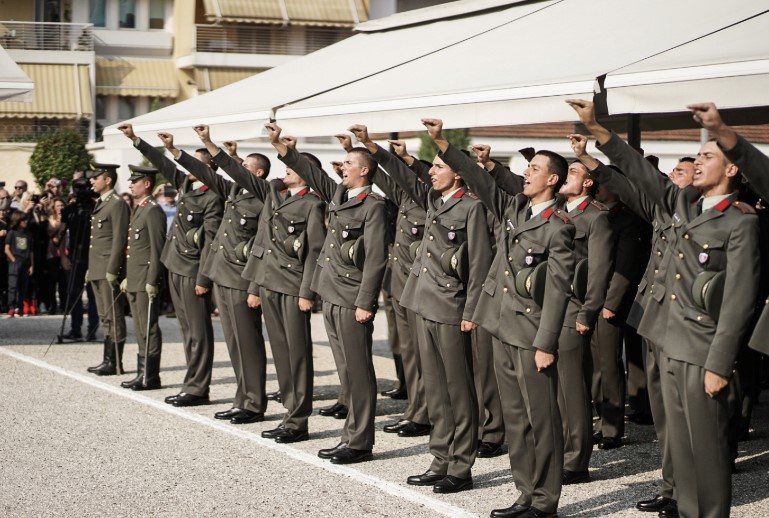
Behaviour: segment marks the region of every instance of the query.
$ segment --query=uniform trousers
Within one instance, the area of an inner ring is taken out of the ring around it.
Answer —
[[[622,347],[624,323],[620,321],[610,321],[599,316],[590,344],[593,365],[592,382],[592,399],[599,419],[594,423],[594,431],[601,433],[603,437],[620,438],[624,435],[625,374],[622,359]]]
[[[266,355],[261,323],[262,310],[249,308],[247,304],[248,292],[244,290],[234,289],[215,284],[216,297],[223,332],[236,380],[236,390],[233,407],[263,414],[267,407],[266,390]]]
[[[661,496],[672,499],[676,498],[675,493],[675,484],[673,463],[669,446],[667,431],[668,421],[663,402],[663,395],[661,383],[661,366],[665,364],[667,360],[659,344],[643,339],[647,349],[645,370],[646,370],[650,407],[660,451],[661,460],[662,482],[660,492]]]
[[[667,418],[667,435],[676,478],[676,496],[679,514],[684,517],[716,518],[729,516],[731,503],[731,463],[727,438],[729,414],[728,401],[730,391],[728,386],[712,399],[704,391],[704,368],[695,365],[665,357],[661,366],[661,377],[664,407]]]
[[[558,405],[560,409],[563,429],[564,469],[572,472],[587,471],[593,447],[592,438],[592,413],[586,380],[585,360],[588,358],[590,337],[579,334],[575,328],[563,327],[559,339],[559,347],[557,367],[559,379]]]
[[[157,298],[152,299],[152,304],[150,308],[150,299],[146,292],[129,292],[126,294],[130,307],[137,341],[139,357],[146,359],[149,358],[160,358],[162,350],[162,334],[158,324],[159,306],[159,302]],[[147,336],[147,328],[149,320],[149,340]]]
[[[624,340],[624,353],[626,364],[627,379],[626,388],[628,404],[633,413],[646,417],[651,416],[651,413],[645,368],[645,358],[647,353],[646,345],[640,335],[638,335],[637,330],[628,324],[625,324],[623,332]]]
[[[557,368],[553,366],[541,372],[537,371],[535,360],[535,351],[505,344],[495,339],[493,346],[496,377],[500,392],[505,395],[502,401],[512,475],[516,487],[521,493],[516,502],[522,505],[535,507],[541,511],[556,513],[561,492],[563,465],[563,437],[561,419],[558,404],[559,381]]]
[[[424,385],[430,389],[425,392],[431,429],[429,444],[430,452],[435,457],[429,469],[434,472],[469,479],[476,456],[477,444],[478,410],[473,375],[471,334],[461,332],[459,325],[444,324],[419,317],[417,327]]]
[[[479,441],[496,444],[504,442],[505,435],[501,401],[494,368],[493,340],[497,340],[489,332],[479,326],[472,332],[473,352],[473,362],[474,382],[478,399],[479,420],[478,425],[478,437]]]
[[[125,342],[126,332],[126,328],[124,310],[123,304],[125,300],[122,293],[117,287],[112,285],[105,279],[96,280],[90,281],[95,296],[97,309],[103,328],[105,338],[109,337],[117,343]]]
[[[302,312],[298,307],[299,297],[268,290],[262,287],[260,293],[264,315],[283,405],[287,411],[282,422],[283,427],[304,431],[308,430],[308,418],[312,412],[314,372],[311,335],[310,312]]]
[[[376,408],[377,387],[372,357],[373,333],[373,319],[364,324],[359,324],[355,318],[355,309],[346,308],[324,301],[323,306],[325,325],[341,384],[348,408],[348,414],[342,431],[341,442],[347,444],[350,449],[371,450],[374,444],[374,424]]]
[[[400,345],[400,352],[402,359],[409,401],[407,409],[404,413],[403,418],[419,424],[428,424],[428,413],[417,335],[417,322],[418,316],[412,311],[400,305],[398,301],[394,299],[392,304]]]
[[[211,291],[200,297],[195,294],[196,279],[169,272],[169,286],[178,321],[181,329],[187,368],[183,385],[182,392],[200,396],[208,395],[213,364],[214,344],[213,329],[211,319]]]

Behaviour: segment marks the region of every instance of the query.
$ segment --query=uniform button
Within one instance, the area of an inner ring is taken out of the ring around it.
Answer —
[[[189,251],[186,249],[183,251],[186,253]]]
[[[276,226],[274,226],[274,229],[276,230],[279,228]]]
[[[273,241],[271,242],[276,242],[276,238],[273,237],[271,240]]]
[[[126,249],[130,249],[130,245],[129,244],[126,248]]]
[[[331,248],[335,248],[335,247],[334,243],[331,243],[330,246]]]
[[[531,312],[531,308],[526,308],[526,313],[530,313]]]
[[[172,236],[172,240],[173,238],[175,241],[176,237],[177,236]]]
[[[527,248],[527,253],[532,253],[532,249],[530,247],[528,250]]]
[[[656,275],[658,273],[658,269],[655,269],[654,272]]]
[[[178,228],[178,224],[174,224],[174,227]]]
[[[450,283],[447,283],[446,286],[447,288],[451,286]]]
[[[349,273],[344,275],[347,276],[345,277],[349,278]]]
[[[267,251],[268,254],[271,254],[272,252],[271,248],[270,250],[269,248]]]
[[[518,244],[520,242],[518,241],[520,240],[516,239],[515,238],[514,243]]]
[[[431,256],[432,256],[430,252],[426,252],[428,253],[426,254],[429,259]]]
[[[509,276],[510,274],[510,272],[506,270],[504,273],[505,276]]]
[[[396,248],[397,247],[400,247],[400,244],[399,243],[395,243]]]
[[[402,218],[406,219],[404,218],[408,217],[404,214],[402,216]]]
[[[701,321],[703,317],[701,316],[703,315],[697,315],[696,319],[699,321]]]
[[[404,233],[404,230],[403,229],[399,229],[400,233]]]
[[[423,272],[427,272],[427,268],[425,267],[422,268]]]
[[[769,305],[769,298],[767,298],[765,302],[765,305]]]
[[[677,298],[675,294],[672,294],[671,296],[671,300],[676,300],[676,298]]]
[[[681,279],[681,275],[677,273],[676,275],[675,273],[675,276],[676,280],[680,280]]]
[[[664,242],[666,240],[666,236],[664,234],[663,236],[662,234],[661,238]]]
[[[231,223],[232,221],[232,219],[228,219],[228,223]]]
[[[437,220],[433,219],[432,222],[432,224],[436,224],[437,222]]]
[[[397,257],[393,257],[393,261],[397,261],[399,259]]]
[[[510,290],[506,287],[504,287],[503,290],[504,293],[508,293],[509,291]]]
[[[227,238],[228,234],[226,232],[223,234],[225,238],[226,236]]]
[[[325,257],[327,258],[325,259],[327,262],[331,260],[330,259],[329,257]]]
[[[93,248],[93,245],[89,245],[89,248]]]
[[[287,267],[290,268],[293,266],[291,264],[287,264]]]
[[[278,216],[278,212],[276,212],[275,211],[274,216]]]
[[[660,257],[662,256],[662,252],[661,251],[657,251],[656,254],[659,258]]]
[[[434,241],[434,237],[431,235],[427,238],[432,241],[433,239]]]
[[[512,257],[508,256],[508,261],[511,262],[512,262],[513,258],[512,260]]]
[[[679,259],[683,259],[682,260],[684,259],[684,255],[683,253],[679,253],[678,255]]]
[[[125,257],[130,258],[130,254]]]
[[[334,229],[330,230],[333,232],[331,233],[336,233],[336,230]]]
[[[223,245],[220,245],[220,249],[223,249],[224,248]]]
[[[684,234],[683,237],[686,240],[690,239],[689,238],[689,234]]]

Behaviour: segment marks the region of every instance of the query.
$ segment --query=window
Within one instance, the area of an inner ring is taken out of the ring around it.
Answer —
[[[118,119],[122,121],[133,118],[136,113],[135,99],[132,97],[118,97]]]
[[[136,0],[119,0],[119,28],[136,28]]]
[[[148,25],[149,29],[163,29],[165,24],[165,14],[166,4],[165,0],[149,0],[149,23]]]
[[[107,114],[106,105],[107,101],[104,96],[96,96],[96,117],[99,121],[107,118]]]
[[[106,0],[90,0],[89,17],[89,21],[96,27],[106,27]]]

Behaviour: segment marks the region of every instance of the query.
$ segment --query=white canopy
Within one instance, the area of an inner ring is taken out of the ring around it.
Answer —
[[[730,25],[724,20],[724,28],[647,59],[621,68],[609,73],[605,80],[609,113],[656,113],[685,111],[685,106],[694,102],[713,101],[721,108],[738,108],[758,106],[769,106],[769,10],[756,16]]]
[[[507,125],[573,120],[575,114],[562,100],[571,97],[591,98],[595,78],[623,66],[658,54],[742,21],[766,10],[765,0],[751,0],[729,4],[714,0],[647,0],[643,2],[618,2],[614,0],[563,0],[506,24],[490,27],[486,32],[371,76],[278,110],[277,118],[286,133],[299,136],[328,135],[342,130],[351,123],[364,123],[374,132],[422,130],[419,117],[441,117],[447,127],[469,127]],[[761,44],[755,38],[747,40],[744,45],[766,46],[768,40],[764,31]],[[700,48],[701,60],[718,52]],[[682,92],[691,99],[692,91]]]
[[[0,45],[0,100],[7,101],[22,101],[31,102],[34,85],[33,81],[28,77],[8,54],[4,48]]]
[[[191,126],[200,123],[212,125],[212,133],[218,139],[242,140],[261,136],[264,122],[273,117],[277,108],[347,84],[455,44],[516,19],[545,8],[562,0],[545,0],[537,2],[518,2],[481,0],[485,10],[474,16],[454,17],[414,26],[413,21],[424,15],[423,9],[398,15],[398,26],[403,28],[380,32],[364,32],[296,60],[217,90],[129,120],[140,137],[154,136],[157,131],[166,130],[173,132],[178,143],[189,144],[199,141]],[[130,142],[121,135],[116,125],[104,129],[104,140],[108,147],[130,146]],[[475,2],[460,2],[465,6]],[[499,7],[495,10],[488,10],[495,5]],[[458,14],[451,10],[451,17]]]

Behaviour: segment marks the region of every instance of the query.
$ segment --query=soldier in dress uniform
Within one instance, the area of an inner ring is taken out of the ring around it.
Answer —
[[[501,397],[512,475],[520,496],[511,507],[492,510],[491,517],[498,518],[556,516],[563,475],[563,433],[558,405],[558,372],[555,366],[564,319],[571,294],[570,286],[574,269],[573,243],[576,229],[566,215],[557,208],[555,194],[565,180],[568,166],[562,156],[549,151],[537,151],[522,179],[515,179],[523,189],[519,195],[510,195],[497,184],[498,170],[493,174],[483,171],[468,157],[441,138],[441,121],[428,121],[428,130],[441,151],[440,156],[465,178],[469,187],[495,216],[497,224],[496,255],[485,280],[474,318],[497,339],[494,343],[495,370]]]
[[[295,139],[287,137],[281,142],[279,127],[273,123],[265,124],[271,142],[286,166],[298,174],[328,205],[328,232],[314,273],[311,288],[323,298],[324,319],[332,350],[349,411],[343,428],[341,441],[336,447],[318,451],[319,458],[329,458],[334,464],[347,464],[371,460],[374,441],[374,425],[377,390],[372,357],[373,321],[386,265],[386,229],[384,200],[371,191],[370,177],[378,166],[367,150],[356,148],[347,154],[342,167],[342,184],[337,184],[316,164],[295,150]]]
[[[201,271],[221,221],[223,209],[222,200],[197,178],[178,169],[173,161],[165,157],[163,153],[135,135],[130,124],[123,124],[119,128],[134,145],[163,175],[180,194],[176,216],[167,237],[161,258],[169,273],[169,286],[178,321],[181,328],[187,366],[182,392],[165,398],[166,403],[176,406],[190,406],[208,404],[214,348],[213,328],[211,321],[211,289],[214,282]],[[206,149],[196,151],[196,157],[204,163],[211,159]],[[166,134],[159,134],[161,141]]]
[[[157,169],[138,166],[128,165],[132,173],[129,179],[131,192],[136,203],[128,230],[128,244],[126,252],[126,277],[121,284],[121,289],[127,296],[131,311],[138,348],[137,359],[137,373],[135,378],[121,383],[121,387],[138,391],[160,389],[162,384],[159,375],[162,347],[162,336],[158,321],[159,310],[158,295],[163,282],[163,268],[160,259],[166,236],[166,217],[161,207],[153,200],[152,195]]]
[[[596,137],[602,151],[622,169],[631,181],[672,218],[674,239],[671,245],[666,283],[670,290],[669,317],[663,347],[666,359],[661,374],[664,408],[669,423],[668,438],[675,472],[678,512],[685,516],[721,517],[729,515],[731,504],[731,460],[727,441],[728,387],[737,353],[750,325],[759,282],[758,243],[759,235],[758,220],[752,207],[735,199],[740,173],[735,164],[728,160],[715,142],[704,143],[697,156],[693,185],[681,190],[661,178],[656,169],[628,145],[596,122],[592,103],[582,100],[569,100],[584,125]]]
[[[391,291],[393,298],[393,307],[399,340],[409,402],[408,406],[401,419],[396,422],[384,426],[383,431],[387,433],[396,433],[401,437],[413,437],[427,435],[431,432],[428,418],[424,384],[417,337],[417,315],[411,310],[401,304],[403,291],[416,255],[416,250],[424,237],[426,213],[422,205],[416,201],[389,176],[388,172],[395,168],[405,169],[404,175],[410,175],[407,165],[397,157],[378,146],[369,139],[365,127],[356,127],[355,136],[373,155],[379,166],[373,177],[374,184],[381,189],[384,194],[397,205],[398,212],[395,224],[395,234],[389,261],[391,273]],[[345,150],[352,149],[351,139],[347,134],[337,135]],[[395,145],[404,146],[400,141]]]
[[[313,366],[310,313],[315,295],[310,287],[319,252],[325,238],[324,205],[320,198],[309,190],[305,181],[289,168],[283,180],[266,181],[265,177],[254,173],[247,168],[256,157],[249,154],[243,168],[213,143],[207,126],[196,126],[196,130],[205,146],[212,154],[214,163],[223,168],[238,185],[263,204],[258,229],[246,258],[247,262],[241,274],[243,279],[249,283],[249,299],[252,305],[259,304],[264,313],[280,391],[280,399],[287,411],[279,427],[261,432],[263,437],[273,439],[280,444],[308,440],[308,419],[312,411],[313,387]]]
[[[173,146],[173,136],[167,133],[163,143],[176,161],[207,186],[225,205],[223,217],[214,239],[210,243],[207,259],[201,266],[202,274],[214,281],[221,323],[236,380],[236,390],[232,409],[214,413],[215,418],[229,421],[233,424],[244,424],[263,421],[267,404],[266,393],[266,356],[262,328],[261,310],[257,305],[251,307],[248,302],[249,296],[256,296],[256,290],[249,291],[249,283],[241,275],[245,266],[246,254],[244,248],[252,242],[257,230],[263,202],[241,187],[217,174],[212,168]],[[270,162],[264,155],[246,157],[243,166],[234,163],[238,168],[249,167],[248,173],[265,177],[269,174]]]
[[[125,274],[125,251],[129,221],[129,208],[114,189],[117,178],[118,165],[93,163],[86,175],[90,181],[94,192],[99,195],[91,216],[91,235],[89,249],[89,269],[86,274],[86,281],[90,282],[96,298],[98,313],[103,325],[104,337],[103,361],[100,365],[88,368],[88,371],[100,375],[123,374],[122,357],[126,334],[125,319],[123,307],[118,298],[120,294],[119,287],[120,277]]]
[[[478,326],[472,319],[480,293],[482,281],[491,261],[491,246],[484,208],[476,198],[469,195],[460,177],[439,157],[435,158],[430,173],[431,187],[421,182],[412,172],[390,157],[388,173],[404,192],[426,211],[424,235],[402,294],[401,304],[418,315],[417,326],[420,358],[431,430],[429,443],[433,461],[425,473],[408,477],[407,484],[432,486],[435,493],[452,493],[473,488],[472,469],[476,457],[478,418],[477,400],[473,376],[471,331]],[[370,141],[365,127],[358,125],[349,128],[370,150],[376,148],[375,158],[387,153]]]

